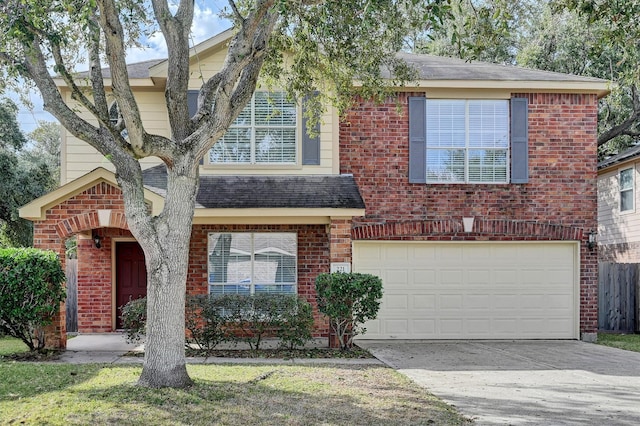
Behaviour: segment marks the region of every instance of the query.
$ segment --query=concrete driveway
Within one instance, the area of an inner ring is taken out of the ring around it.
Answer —
[[[640,425],[640,354],[577,341],[359,341],[358,345],[367,348],[379,359],[407,376],[482,425]]]

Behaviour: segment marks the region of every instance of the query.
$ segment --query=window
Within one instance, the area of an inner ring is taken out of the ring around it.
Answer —
[[[620,171],[619,174],[620,196],[620,211],[622,212],[629,211],[634,209],[634,168],[629,168]]]
[[[509,102],[505,100],[426,100],[426,183],[508,183],[509,134]]]
[[[297,107],[294,101],[288,101],[284,92],[256,92],[249,103],[232,124],[226,133],[213,147],[209,153],[209,164],[295,164],[297,160]]]
[[[293,233],[210,233],[208,237],[208,271],[209,293],[215,295],[232,293],[237,294],[272,293],[296,293],[297,273],[297,235]]]

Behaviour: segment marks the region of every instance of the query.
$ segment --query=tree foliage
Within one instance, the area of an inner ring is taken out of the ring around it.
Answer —
[[[229,0],[226,12],[233,25],[233,33],[222,68],[211,76],[202,76],[195,115],[190,116],[187,101],[187,92],[191,75],[189,43],[195,4],[193,0],[171,4],[166,0],[41,0],[37,2],[6,0],[0,3],[0,62],[5,83],[21,78],[35,85],[43,97],[46,110],[55,116],[70,134],[88,143],[113,163],[123,195],[128,226],[144,250],[148,269],[148,317],[145,361],[139,384],[147,386],[188,386],[191,382],[186,372],[184,352],[184,308],[189,247],[200,161],[245,107],[262,78],[263,84],[283,87],[294,100],[319,92],[309,106],[310,115],[317,118],[324,101],[331,101],[341,110],[347,107],[355,91],[353,80],[360,81],[358,91],[366,96],[378,97],[388,93],[390,86],[410,78],[411,71],[393,55],[401,47],[405,34],[439,24],[449,11],[448,0],[348,0],[344,1],[294,0]],[[167,76],[164,90],[170,136],[154,133],[145,127],[129,81],[125,59],[127,47],[139,43],[141,37],[156,29],[161,31],[167,46]],[[145,203],[140,158],[158,157],[167,167],[167,188],[163,211],[152,217]],[[78,108],[91,115],[89,120],[64,102],[53,79],[54,74],[63,80]],[[80,52],[85,53],[89,71],[83,80],[76,79],[73,71]],[[108,107],[113,100],[118,104],[119,118],[111,121]],[[105,89],[104,66],[109,67],[111,87]],[[390,70],[395,80],[381,79],[381,70]]]
[[[620,151],[637,142],[640,137],[640,95],[638,91],[640,63],[640,50],[637,43],[640,35],[640,22],[637,18],[640,7],[639,1],[601,2],[586,0],[522,0],[505,2],[501,0],[454,0],[452,12],[455,18],[450,24],[434,29],[414,47],[419,51],[457,57],[470,60],[476,59],[498,63],[509,63],[537,69],[603,78],[612,81],[611,94],[600,101],[598,146],[601,156]]]
[[[56,182],[49,165],[44,159],[36,155],[32,155],[29,150],[27,138],[22,133],[17,122],[17,107],[10,99],[0,100],[0,156],[0,219],[0,247],[21,246],[30,246],[32,242],[32,224],[18,216],[18,208],[24,205],[55,187]]]
[[[66,296],[64,287],[65,275],[61,267],[60,262],[55,253],[29,248],[0,249],[0,329],[4,334],[21,339],[32,351],[44,349],[45,343],[45,336],[43,328],[60,309],[60,304]]]

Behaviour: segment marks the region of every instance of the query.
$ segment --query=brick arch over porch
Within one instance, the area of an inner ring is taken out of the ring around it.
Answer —
[[[452,219],[409,221],[357,225],[352,228],[351,235],[354,240],[365,240],[424,239],[445,241],[450,240],[462,241],[467,240],[471,241],[488,239],[495,240],[571,240],[584,241],[588,235],[583,228],[572,227],[556,224],[500,219],[491,220],[475,219],[471,232],[465,232],[462,220]]]
[[[105,209],[86,212],[61,220],[56,226],[57,233],[63,240],[80,233],[98,228],[115,228],[129,230],[124,213],[122,211]]]
[[[105,294],[104,298],[110,303],[111,275],[111,266],[110,242],[112,238],[132,238],[124,214],[124,204],[120,188],[108,182],[101,181],[47,208],[42,218],[34,221],[34,247],[55,251],[65,265],[65,241],[74,235],[84,235],[78,241],[79,255],[82,250],[86,269],[94,275],[83,278],[82,266],[79,258],[78,280],[80,286],[83,279],[92,285],[92,290],[86,293],[92,297],[100,292],[94,290],[101,285],[101,292]],[[65,307],[63,303],[60,311],[53,320],[53,324],[47,328],[47,347],[66,348]],[[94,247],[91,239],[86,236],[96,229],[100,229],[100,234],[103,239],[103,247],[99,250]],[[100,329],[96,328],[97,331],[111,331],[110,320]],[[78,317],[79,321],[84,321],[86,325],[95,322],[93,318],[84,318]],[[88,301],[92,304],[96,301]]]

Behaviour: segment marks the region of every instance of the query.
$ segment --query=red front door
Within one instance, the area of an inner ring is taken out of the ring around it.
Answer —
[[[117,313],[116,328],[121,329],[122,325],[120,307],[124,305],[131,300],[147,296],[147,278],[144,253],[137,242],[116,242],[116,309]]]

